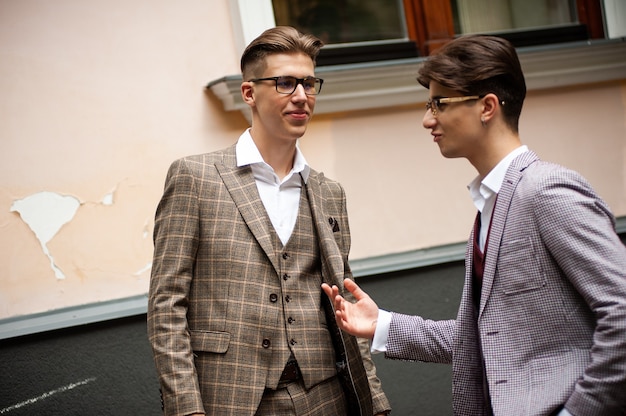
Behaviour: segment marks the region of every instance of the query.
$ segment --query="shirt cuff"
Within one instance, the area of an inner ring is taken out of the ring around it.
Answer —
[[[380,353],[386,352],[390,325],[392,317],[391,313],[385,310],[379,309],[378,318],[375,333],[372,341],[371,348],[371,353],[375,354]]]

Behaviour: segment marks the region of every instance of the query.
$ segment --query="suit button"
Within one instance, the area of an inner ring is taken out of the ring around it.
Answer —
[[[278,298],[279,297],[275,294],[271,294],[269,298],[272,303],[273,303],[277,302]]]
[[[262,347],[265,348],[269,348],[271,344],[270,340],[268,339],[263,339],[262,343]]]

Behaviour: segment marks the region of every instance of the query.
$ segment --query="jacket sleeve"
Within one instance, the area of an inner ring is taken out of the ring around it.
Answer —
[[[386,355],[386,358],[403,360],[450,364],[452,363],[452,347],[456,320],[431,321],[418,316],[413,316],[396,313],[392,313],[392,319],[390,324]]]
[[[160,383],[165,415],[183,415],[195,413],[204,413],[192,352],[186,316],[188,305],[188,295],[193,272],[195,255],[198,246],[199,224],[196,189],[193,175],[186,169],[183,161],[179,160],[173,163],[168,172],[163,196],[156,211],[154,235],[154,255],[150,283],[147,316],[148,334]]]

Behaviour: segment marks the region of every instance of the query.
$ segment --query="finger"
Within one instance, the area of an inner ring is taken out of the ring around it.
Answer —
[[[323,282],[321,286],[326,295],[332,300],[333,298],[332,288],[327,284]]]
[[[366,292],[365,292],[352,280],[348,278],[347,277],[344,281],[344,286],[347,290],[353,294],[357,301],[358,301],[364,298],[368,298],[369,297]]]
[[[331,286],[325,283],[322,283],[322,288],[331,301],[335,302],[335,297],[339,294],[339,290],[337,286],[335,285]]]
[[[349,328],[349,324],[341,310],[337,310],[335,314],[335,319],[339,328],[343,329],[344,330],[348,330]]]

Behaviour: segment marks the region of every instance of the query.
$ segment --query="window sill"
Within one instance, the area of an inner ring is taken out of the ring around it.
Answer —
[[[416,82],[415,78],[420,64],[425,58],[419,58],[317,67],[316,75],[324,79],[324,88],[317,100],[315,114],[321,114],[396,106],[426,102],[428,98],[428,91]],[[618,39],[580,42],[545,46],[519,48],[518,52],[525,75],[528,91],[624,79],[626,72],[626,40]],[[250,112],[248,106],[242,100],[240,93],[241,75],[230,75],[210,82],[207,87],[222,101],[225,111],[241,111],[250,122]]]

